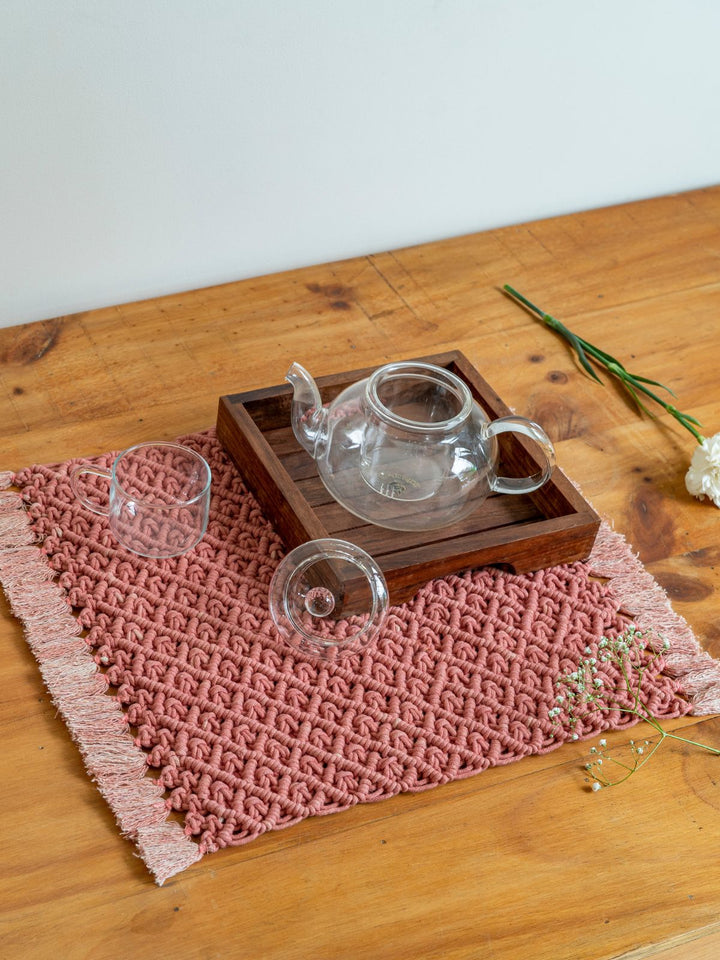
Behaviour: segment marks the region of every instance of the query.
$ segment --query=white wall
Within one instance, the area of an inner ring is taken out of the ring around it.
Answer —
[[[715,0],[110,0],[0,0],[0,325],[12,324],[612,203],[720,182],[720,4]]]

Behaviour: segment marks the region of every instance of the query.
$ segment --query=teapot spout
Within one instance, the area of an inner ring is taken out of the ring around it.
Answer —
[[[324,441],[326,432],[327,412],[323,406],[318,388],[312,376],[298,363],[292,363],[285,378],[293,387],[293,398],[291,414],[291,421],[294,434],[299,443],[312,457],[316,458],[320,444]]]

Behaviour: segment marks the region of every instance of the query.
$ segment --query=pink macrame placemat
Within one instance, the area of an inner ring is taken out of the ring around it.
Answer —
[[[591,560],[519,576],[488,569],[428,582],[408,604],[392,607],[377,644],[338,662],[320,663],[287,648],[278,636],[267,609],[268,585],[285,548],[210,431],[181,438],[209,461],[213,472],[211,516],[205,539],[185,557],[157,561],[137,557],[116,545],[104,518],[87,512],[74,498],[67,475],[76,460],[0,476],[0,579],[42,670],[47,687],[82,752],[88,770],[159,883],[218,848],[247,842],[268,831],[406,791],[418,791],[558,747],[567,736],[550,718],[556,677],[574,669],[587,647],[624,630],[630,618],[671,641],[663,672],[643,684],[648,706],[658,718],[718,710],[718,668],[622,539],[603,525]],[[583,738],[632,721],[618,710],[581,729]],[[605,684],[620,690],[620,680],[607,666]],[[171,810],[184,814],[184,827],[168,816]],[[108,467],[115,454],[92,459]]]

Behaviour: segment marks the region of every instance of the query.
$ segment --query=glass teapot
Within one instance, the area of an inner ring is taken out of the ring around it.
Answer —
[[[316,383],[299,363],[293,363],[285,377],[293,387],[292,428],[299,443],[316,461],[318,473],[330,494],[351,513],[374,524],[396,530],[427,530],[446,527],[462,519],[479,506],[490,493],[521,494],[536,490],[549,479],[555,460],[552,444],[540,426],[522,417],[511,416],[489,421],[465,382],[449,370],[429,363],[410,361],[385,364],[368,377],[344,389],[329,406],[324,407]],[[498,446],[496,435],[512,431],[532,438],[539,446],[541,469],[531,477],[515,478],[496,475]]]

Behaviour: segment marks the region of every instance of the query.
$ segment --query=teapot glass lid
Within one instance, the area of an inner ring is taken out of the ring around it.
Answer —
[[[269,594],[270,613],[281,637],[294,648],[311,656],[329,660],[361,651],[376,635],[384,619],[388,604],[388,591],[382,572],[373,558],[354,544],[340,540],[327,538],[308,542],[292,550],[281,562],[272,579]]]

